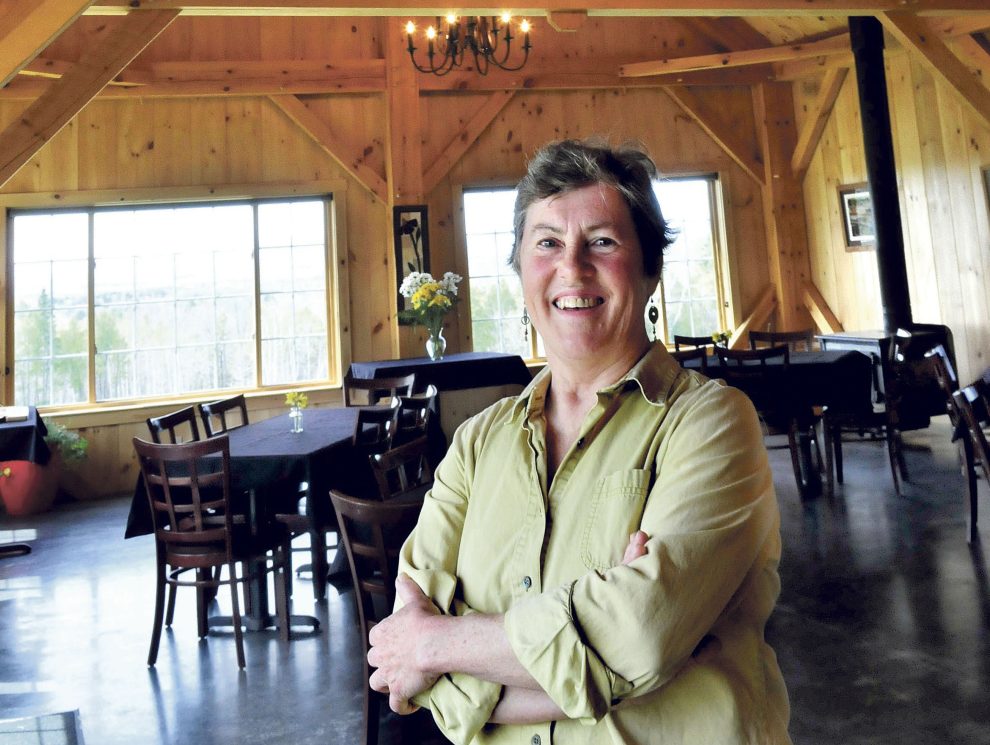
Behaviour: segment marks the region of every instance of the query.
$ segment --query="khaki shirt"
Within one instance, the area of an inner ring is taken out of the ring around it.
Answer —
[[[655,344],[621,381],[601,391],[578,436],[548,486],[544,404],[551,373],[544,369],[518,397],[501,400],[460,426],[415,528],[402,550],[400,565],[446,613],[505,613],[505,629],[516,657],[570,719],[535,725],[487,725],[502,687],[458,672],[445,675],[414,701],[431,709],[439,726],[454,743],[512,743],[538,745],[685,743],[719,745],[788,743],[789,701],[774,653],[764,640],[763,628],[779,593],[779,513],[757,415],[741,392],[680,368],[663,347]],[[648,534],[647,555],[624,567],[620,563],[631,533],[639,527]]]

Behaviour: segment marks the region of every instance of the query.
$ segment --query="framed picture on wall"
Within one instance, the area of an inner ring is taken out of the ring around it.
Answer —
[[[867,250],[875,248],[875,222],[871,196],[867,183],[839,186],[840,205],[843,218],[845,242],[847,250]]]
[[[393,224],[395,259],[397,278],[397,288],[400,287],[405,276],[412,272],[430,272],[428,222],[427,205],[398,205],[393,207]],[[398,312],[405,310],[409,301],[398,293]],[[400,317],[399,323],[408,323]]]

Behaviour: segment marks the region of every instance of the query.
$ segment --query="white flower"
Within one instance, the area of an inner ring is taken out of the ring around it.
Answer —
[[[444,273],[443,277],[440,283],[442,290],[447,293],[453,295],[457,295],[457,285],[463,278],[459,275],[449,271]]]
[[[432,275],[428,273],[423,273],[414,271],[405,277],[400,287],[400,294],[407,298],[412,296],[422,285],[434,281]]]

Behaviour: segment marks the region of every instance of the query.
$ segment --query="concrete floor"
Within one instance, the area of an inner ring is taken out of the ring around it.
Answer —
[[[307,581],[297,581],[294,612],[318,615],[324,627],[319,634],[300,634],[286,647],[273,631],[245,634],[248,669],[238,672],[232,634],[214,633],[203,643],[196,638],[193,592],[180,592],[174,629],[165,632],[156,669],[145,667],[153,607],[153,543],[150,537],[122,540],[128,500],[63,505],[43,516],[13,520],[1,515],[0,542],[35,533],[33,554],[0,561],[0,719],[77,709],[87,745],[171,744],[210,745],[296,744],[354,745],[360,741],[361,689],[360,645],[351,591],[331,586],[326,603],[315,604]],[[906,435],[911,480],[900,500],[894,496],[883,444],[868,442],[846,444],[846,482],[835,499],[799,502],[786,451],[772,451],[785,542],[780,603],[767,631],[790,689],[793,739],[796,744],[937,743],[990,743],[990,585],[987,559],[978,545],[966,546],[962,480],[944,421],[929,430]],[[0,744],[57,742],[6,735],[0,729]],[[982,543],[990,542],[990,513],[981,524]],[[981,481],[982,506],[988,512],[990,489]]]

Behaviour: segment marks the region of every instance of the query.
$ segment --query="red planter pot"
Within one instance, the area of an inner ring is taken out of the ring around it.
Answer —
[[[26,461],[6,461],[0,464],[0,472],[5,472],[9,468],[8,475],[0,475],[0,498],[8,515],[28,515],[46,511],[51,508],[56,496],[58,485],[58,471],[56,459],[54,457],[48,465],[42,466]]]

